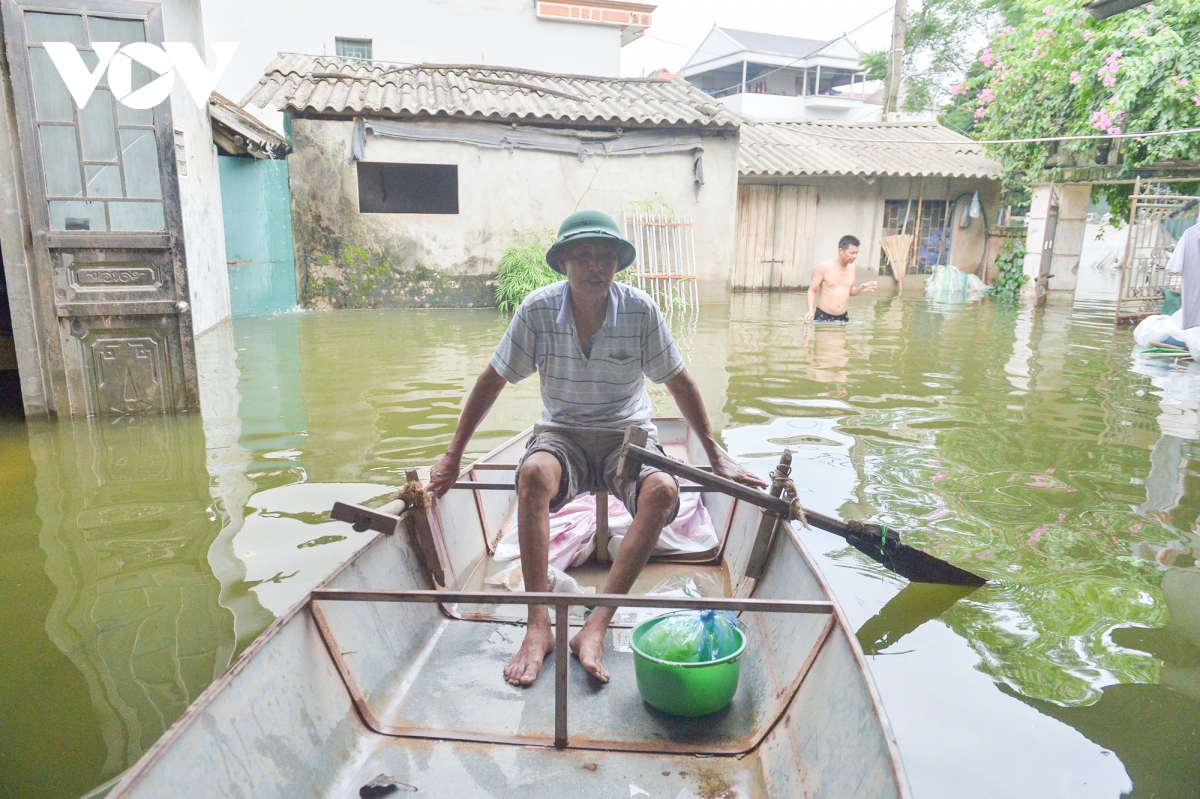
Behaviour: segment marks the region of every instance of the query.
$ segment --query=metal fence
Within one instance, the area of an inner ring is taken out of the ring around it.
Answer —
[[[1160,312],[1166,290],[1180,290],[1182,273],[1169,273],[1166,268],[1170,256],[1183,231],[1197,222],[1200,211],[1200,197],[1170,194],[1151,185],[1143,185],[1138,181],[1131,199],[1129,236],[1122,264],[1120,289],[1118,293],[1115,323],[1133,321]]]

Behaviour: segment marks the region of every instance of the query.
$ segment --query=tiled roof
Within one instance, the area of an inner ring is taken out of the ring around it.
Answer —
[[[281,54],[269,65],[263,77],[240,103],[296,112],[404,117],[425,116],[639,126],[737,127],[742,119],[683,80],[633,79],[559,75],[520,70],[463,65],[402,65],[334,57]]]
[[[816,121],[797,122],[762,122],[743,125],[740,130],[739,172],[745,176],[791,176],[814,175],[996,177],[1000,170],[999,164],[986,155],[981,145],[936,123],[847,123]]]

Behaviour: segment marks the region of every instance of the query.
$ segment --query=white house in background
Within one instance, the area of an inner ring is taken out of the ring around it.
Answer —
[[[284,5],[240,0],[202,0],[207,40],[238,42],[239,47],[215,90],[238,103],[255,84],[280,52],[349,57],[404,64],[480,64],[564,74],[609,77],[620,75],[620,47],[640,37],[650,24],[654,5],[613,0],[406,0],[399,2],[348,0],[332,4],[323,0],[294,0]],[[276,109],[248,109],[281,131],[283,118]]]
[[[852,122],[876,122],[882,115],[880,83],[866,81],[861,66],[862,51],[846,37],[826,41],[731,29],[714,26],[681,71],[684,78],[735,111],[754,117],[770,119],[822,119]]]

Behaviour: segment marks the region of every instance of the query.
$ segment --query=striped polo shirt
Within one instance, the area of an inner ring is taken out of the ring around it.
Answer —
[[[630,424],[651,427],[653,407],[645,386],[645,377],[660,384],[678,375],[686,365],[654,300],[647,293],[626,284],[614,282],[609,291],[606,321],[593,338],[589,356],[584,355],[573,321],[569,283],[565,280],[532,292],[520,305],[489,364],[510,383],[516,383],[538,371],[543,405],[541,424],[550,427],[591,427],[621,429]]]

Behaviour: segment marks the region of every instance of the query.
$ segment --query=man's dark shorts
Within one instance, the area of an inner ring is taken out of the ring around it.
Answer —
[[[817,307],[814,317],[814,322],[838,322],[845,323],[849,321],[848,311],[838,315],[830,314]]]
[[[624,431],[620,430],[573,428],[568,430],[559,428],[544,428],[538,425],[528,442],[526,450],[517,466],[517,479],[525,458],[536,452],[548,452],[558,459],[562,472],[560,488],[550,505],[551,513],[556,512],[581,493],[591,490],[606,490],[621,500],[632,515],[636,513],[637,495],[646,476],[662,471],[642,464],[638,477],[633,481],[617,474]],[[679,510],[678,497],[667,522],[674,520]],[[652,437],[651,444],[662,452],[661,446]]]

